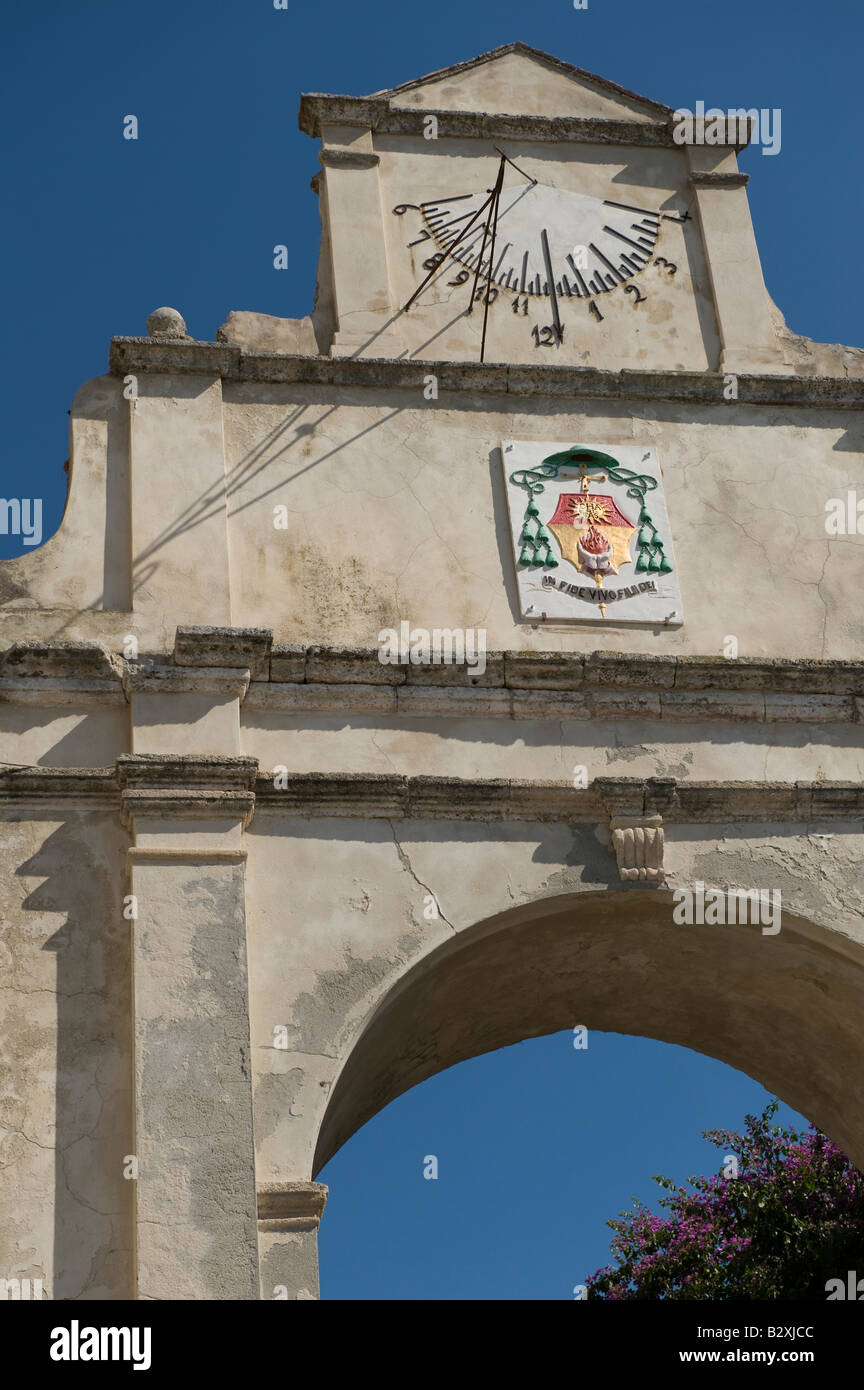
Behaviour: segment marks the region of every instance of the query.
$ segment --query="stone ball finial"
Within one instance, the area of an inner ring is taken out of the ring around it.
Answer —
[[[188,337],[185,321],[180,313],[174,308],[163,306],[153,311],[147,319],[147,331],[149,336],[169,337],[179,339],[184,339]]]

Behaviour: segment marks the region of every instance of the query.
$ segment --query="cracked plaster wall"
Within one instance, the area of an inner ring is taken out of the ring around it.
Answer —
[[[133,1152],[130,923],[121,916],[126,838],[110,812],[6,810],[0,841],[0,1278],[42,1278],[45,1298],[80,1300],[131,1298],[134,1183],[124,1178],[125,1157]]]
[[[416,391],[234,382],[151,374],[137,402],[118,401],[121,380],[104,378],[81,389],[73,423],[73,467],[69,506],[61,531],[36,552],[1,566],[0,641],[40,637],[99,638],[117,652],[129,632],[147,649],[169,651],[177,623],[272,626],[278,641],[375,646],[382,626],[483,627],[489,649],[616,650],[719,654],[728,635],[737,636],[740,655],[855,658],[864,634],[858,591],[861,537],[825,535],[825,502],[861,485],[864,424],[858,411],[690,403],[622,404],[537,397],[527,401],[441,390],[437,400],[424,401],[420,366]],[[684,627],[672,630],[592,624],[532,628],[516,621],[514,570],[499,452],[502,437],[651,444],[661,461],[685,611]],[[129,479],[129,422],[121,416],[133,406],[131,485]],[[287,508],[288,529],[274,527],[276,506]],[[132,571],[136,574],[135,612],[127,610]],[[175,498],[171,515],[165,514],[164,496]],[[136,525],[129,532],[130,498]]]
[[[864,624],[857,590],[862,538],[825,535],[825,501],[845,495],[862,477],[864,437],[860,413],[812,410],[805,425],[796,411],[720,403],[717,407],[641,406],[628,410],[585,401],[566,406],[538,401],[529,409],[441,394],[437,401],[424,402],[420,377],[416,393],[329,392],[307,387],[226,385],[226,446],[232,490],[230,527],[235,622],[271,624],[281,640],[376,646],[379,630],[407,618],[415,627],[485,627],[488,648],[586,650],[612,645],[619,650],[720,654],[727,634],[737,636],[740,655],[853,658],[860,653]],[[675,631],[585,624],[532,629],[515,621],[513,563],[499,453],[501,437],[651,444],[661,457],[686,621]],[[275,505],[287,507],[288,529],[274,529]]]

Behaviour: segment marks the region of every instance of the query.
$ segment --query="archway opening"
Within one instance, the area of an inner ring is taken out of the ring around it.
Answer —
[[[690,1048],[741,1070],[823,1129],[860,1166],[864,1166],[864,1036],[859,1026],[864,1000],[864,948],[845,937],[784,910],[781,931],[767,936],[758,925],[676,926],[669,891],[636,890],[560,895],[497,915],[455,935],[422,958],[386,991],[346,1056],[321,1124],[314,1163],[316,1173],[354,1132],[391,1100],[430,1076],[468,1058],[582,1024],[591,1030],[637,1035]]]
[[[746,1113],[761,1113],[770,1097],[758,1083],[722,1063],[684,1048],[633,1036],[568,1030],[475,1057],[428,1078],[381,1110],[336,1153],[320,1174],[331,1194],[319,1233],[322,1299],[402,1300],[571,1300],[584,1292],[586,1277],[612,1261],[609,1222],[637,1198],[660,1216],[662,1191],[651,1176],[662,1173],[681,1183],[694,1174],[719,1172],[728,1162],[730,1147],[718,1150],[701,1136],[709,1128],[740,1130]],[[800,1130],[805,1119],[783,1106],[777,1121]]]

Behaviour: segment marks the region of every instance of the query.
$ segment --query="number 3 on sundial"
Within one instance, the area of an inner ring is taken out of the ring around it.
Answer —
[[[414,205],[400,204],[393,211],[402,216],[409,206],[416,208],[442,259],[434,264],[449,270],[447,284],[463,283],[458,276],[467,271],[466,279],[486,282],[485,308],[496,299],[510,303],[514,315],[532,320],[527,330],[537,349],[559,349],[565,341],[566,320],[587,312],[593,322],[603,323],[605,316],[599,305],[616,292],[635,311],[650,298],[646,284],[637,282],[653,259],[663,220],[685,222],[690,215],[663,214],[649,208],[560,189],[533,180],[503,155],[496,187],[483,192],[451,194]],[[503,188],[502,182],[505,161],[521,174],[526,182]],[[656,264],[665,284],[677,269],[672,262],[660,257]],[[409,308],[434,273],[432,269],[404,307]],[[423,263],[427,269],[433,265],[431,258]]]

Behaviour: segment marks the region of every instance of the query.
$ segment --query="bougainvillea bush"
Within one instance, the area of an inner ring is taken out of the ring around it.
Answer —
[[[610,1246],[615,1262],[586,1279],[587,1297],[611,1300],[658,1299],[826,1299],[826,1282],[855,1269],[864,1276],[864,1177],[837,1146],[812,1126],[804,1133],[771,1124],[779,1104],[775,1099],[759,1117],[747,1115],[744,1133],[721,1130],[704,1131],[704,1137],[724,1152],[720,1174],[690,1178],[690,1190],[664,1177],[653,1178],[669,1194],[659,1200],[666,1213],[658,1216],[637,1200],[633,1209],[606,1223],[616,1232]]]

